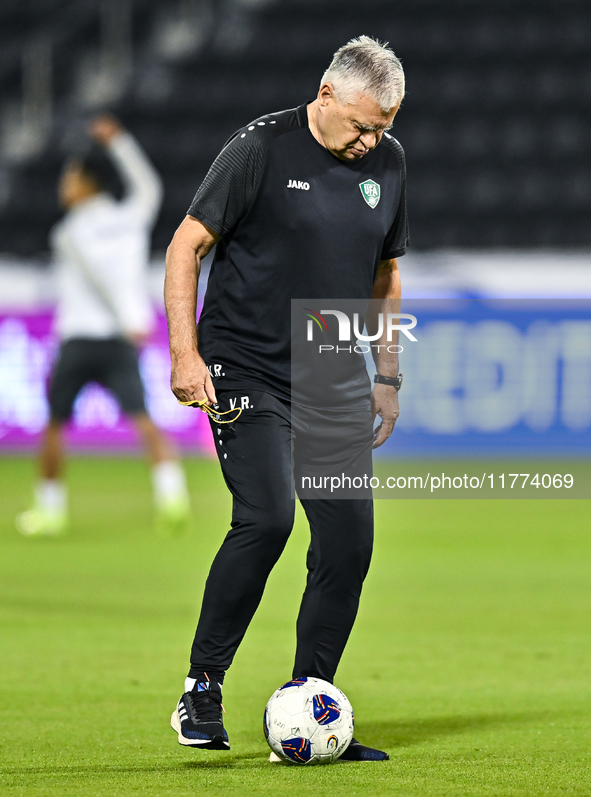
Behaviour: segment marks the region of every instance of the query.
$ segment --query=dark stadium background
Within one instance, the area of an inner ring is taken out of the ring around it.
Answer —
[[[394,128],[406,150],[413,247],[415,251],[454,247],[568,248],[590,246],[591,176],[591,4],[586,0],[411,0],[216,0],[26,0],[4,0],[0,6],[0,112],[0,251],[29,256],[46,251],[48,230],[58,217],[54,184],[65,153],[80,144],[81,121],[95,111],[109,109],[117,113],[139,138],[165,178],[166,200],[153,239],[155,250],[164,250],[208,166],[232,131],[260,114],[293,106],[315,95],[319,77],[337,46],[361,32],[389,41],[403,59],[409,91]]]

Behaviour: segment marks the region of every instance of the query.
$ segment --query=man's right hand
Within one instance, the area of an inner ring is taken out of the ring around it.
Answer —
[[[178,400],[185,402],[206,402],[211,406],[217,404],[214,387],[205,363],[199,353],[196,325],[196,308],[200,263],[220,237],[211,231],[195,218],[187,215],[176,232],[167,250],[164,295],[168,321],[171,358],[171,389]]]
[[[171,373],[171,389],[177,399],[183,402],[202,402],[206,399],[209,407],[218,403],[211,377],[204,361],[196,352],[173,359]]]

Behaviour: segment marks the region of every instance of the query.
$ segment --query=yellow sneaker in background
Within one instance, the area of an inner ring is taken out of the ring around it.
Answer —
[[[164,537],[179,536],[187,531],[190,514],[190,504],[188,498],[183,497],[170,500],[161,500],[157,508],[156,529],[158,534]]]
[[[52,512],[38,508],[34,508],[18,514],[15,521],[17,530],[24,536],[30,537],[37,536],[62,536],[67,532],[68,524],[67,512]]]

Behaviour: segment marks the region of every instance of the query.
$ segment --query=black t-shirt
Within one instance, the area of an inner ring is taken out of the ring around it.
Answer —
[[[262,389],[281,398],[290,399],[290,299],[370,299],[379,261],[403,255],[408,241],[405,190],[405,160],[401,145],[386,132],[376,148],[357,161],[340,161],[315,139],[308,126],[307,105],[262,117],[235,133],[215,160],[187,212],[222,237],[215,251],[199,326],[199,348],[218,389]]]

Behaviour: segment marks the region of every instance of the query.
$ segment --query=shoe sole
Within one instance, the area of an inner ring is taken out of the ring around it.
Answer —
[[[221,735],[217,735],[208,740],[200,740],[190,739],[183,736],[178,709],[175,709],[171,716],[171,726],[178,735],[178,741],[181,745],[200,749],[215,750],[221,750],[223,751],[230,750],[230,745],[228,741],[224,740]]]

